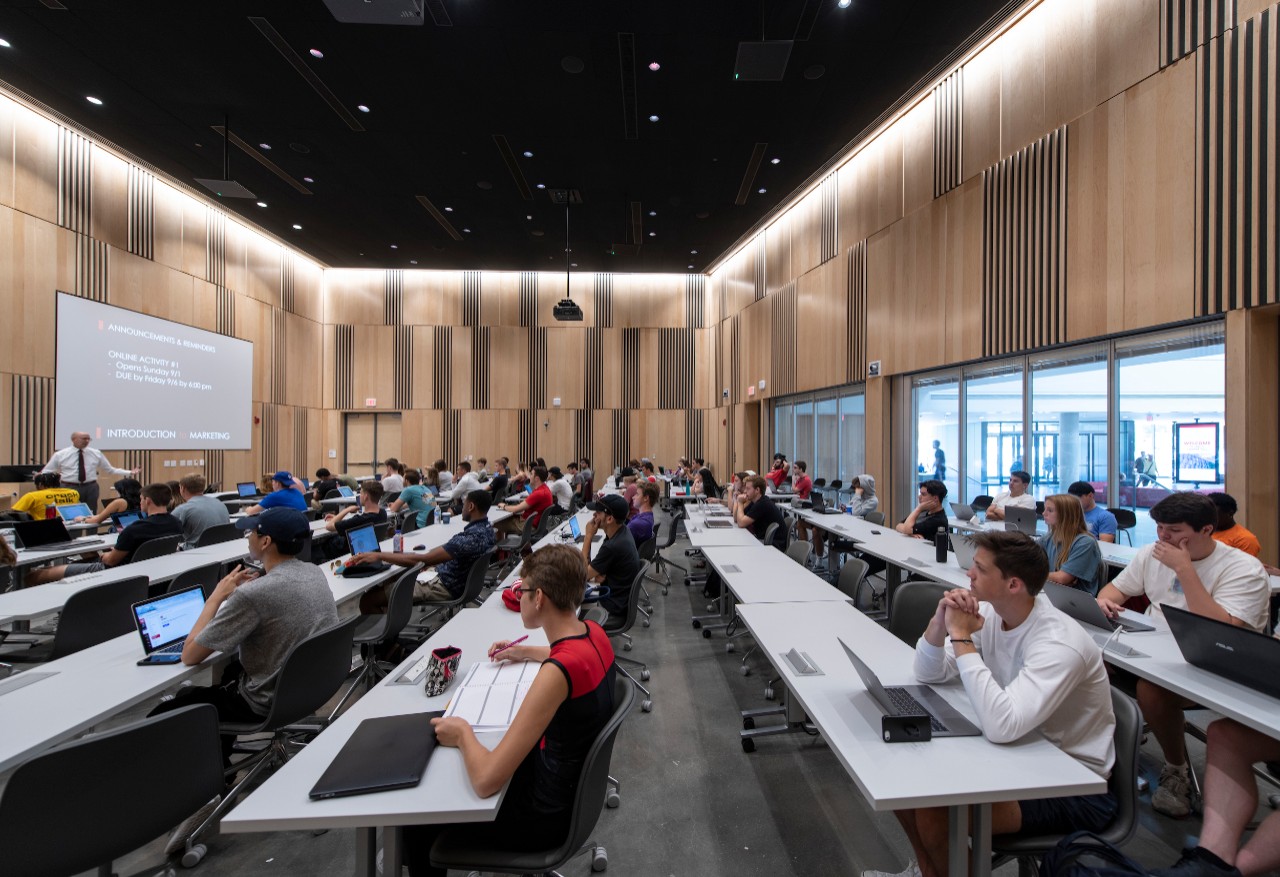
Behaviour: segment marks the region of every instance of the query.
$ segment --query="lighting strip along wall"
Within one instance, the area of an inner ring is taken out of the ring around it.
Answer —
[[[471,360],[472,358],[471,409],[484,410],[490,408],[490,379],[491,375],[490,348],[491,330],[487,327],[480,327],[472,330]]]
[[[55,383],[53,378],[24,375],[11,375],[11,407],[9,420],[11,425],[11,460],[22,463],[47,461],[54,451],[54,409]]]
[[[597,273],[594,278],[593,293],[596,328],[612,328],[614,319],[613,296],[613,275],[609,273]]]
[[[704,412],[700,410],[686,410],[685,415],[685,435],[684,446],[691,459],[695,457],[705,457],[704,448]]]
[[[395,329],[393,354],[394,374],[394,407],[401,409],[412,408],[413,386],[413,368],[414,330],[412,326],[397,325]]]
[[[1161,69],[1191,54],[1199,47],[1236,26],[1237,13],[1235,0],[1160,0],[1159,65]]]
[[[1200,139],[1197,150],[1197,309],[1199,316],[1278,301],[1280,232],[1276,135],[1280,116],[1277,48],[1280,10],[1273,6],[1212,41],[1200,52],[1197,74],[1197,132]]]
[[[685,409],[693,407],[693,389],[695,381],[695,338],[693,329],[677,328],[659,329],[658,396],[658,408],[663,409]]]
[[[396,326],[402,322],[403,316],[404,271],[400,269],[386,269],[384,273],[384,325]]]
[[[215,294],[216,298],[216,309],[215,332],[231,337],[235,337],[235,293],[224,286],[217,286]]]
[[[753,243],[754,283],[754,300],[759,301],[767,296],[767,260],[766,233],[762,232],[755,236]]]
[[[590,458],[593,452],[592,448],[593,434],[593,410],[575,410],[574,415],[574,424],[575,460],[579,460],[584,457]]]
[[[631,457],[633,451],[630,430],[630,411],[623,409],[613,409],[612,414],[612,463],[623,467]],[[596,469],[609,470],[609,466],[601,467],[597,464]]]
[[[128,190],[127,194],[128,214],[128,252],[149,259],[154,259],[154,175],[131,163],[128,167]]]
[[[589,410],[602,408],[604,403],[603,368],[603,331],[598,328],[587,328],[584,349],[584,396],[585,408]],[[597,316],[601,312],[597,308]]]
[[[286,248],[282,248],[280,272],[281,281],[280,292],[280,306],[283,310],[296,314],[296,273],[297,257],[295,253]]]
[[[984,194],[983,264],[983,355],[989,356],[1060,343],[1065,340],[1065,291],[1067,128],[1063,126],[983,172]]]
[[[838,181],[836,172],[832,172],[821,183],[820,226],[821,233],[820,242],[820,260],[823,264],[837,255],[838,247]]]
[[[293,459],[291,472],[305,474],[308,470],[308,442],[310,431],[309,417],[311,413],[305,408],[295,406],[292,410],[293,416],[293,440],[292,455]]]
[[[76,232],[76,256],[75,295],[104,303],[108,300],[109,257],[110,249],[106,243],[95,240],[86,234]]]
[[[461,413],[457,410],[452,409],[443,411],[441,444],[442,450],[442,458],[450,463],[461,459]]]
[[[445,410],[452,408],[452,339],[453,327],[439,326],[433,329],[433,382],[432,403],[435,408]]]
[[[462,276],[462,325],[470,327],[477,327],[481,325],[481,271],[463,271]]]
[[[545,408],[547,404],[548,332],[546,327],[534,327],[530,334],[529,357],[529,389],[530,407],[534,410]]]
[[[225,477],[225,452],[221,450],[204,450],[202,452],[205,462],[205,474],[208,485],[220,488]]]
[[[701,275],[686,275],[685,282],[685,325],[690,328],[703,328],[705,324],[705,277]]]
[[[286,311],[273,308],[272,317],[272,350],[271,401],[277,403],[287,402],[287,378],[290,361],[288,354],[288,338],[289,334]]]
[[[940,82],[933,90],[934,106],[934,198],[938,198],[961,183],[963,110],[963,68],[959,68]]]
[[[797,360],[796,353],[798,288],[796,280],[791,280],[771,297],[771,348],[770,391],[773,396],[794,392],[797,384]]]
[[[226,287],[226,213],[209,208],[207,217],[206,232],[206,266],[205,279],[219,287]]]
[[[58,225],[76,232],[89,233],[91,229],[91,165],[93,144],[89,139],[70,129],[58,126]]]
[[[346,409],[354,407],[354,366],[355,328],[350,325],[334,325],[335,335],[334,386],[334,408],[339,409]]]
[[[524,327],[536,326],[538,322],[538,276],[536,272],[526,272],[520,272],[519,291],[519,326]]]
[[[846,374],[850,382],[861,382],[867,380],[867,297],[868,291],[867,240],[863,239],[852,246],[848,252],[848,279],[847,336],[849,340],[846,350],[847,355]]]
[[[527,409],[521,409],[518,413],[518,436],[519,458],[525,460],[533,460],[537,455],[537,412]]]
[[[622,406],[627,409],[640,408],[640,388],[639,377],[637,373],[629,373],[624,369],[622,374],[621,389]],[[628,364],[640,362],[640,329],[626,328],[622,330],[622,343],[621,362]]]

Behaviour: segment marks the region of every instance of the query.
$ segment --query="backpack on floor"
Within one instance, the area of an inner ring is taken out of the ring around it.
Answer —
[[[1149,872],[1107,841],[1088,831],[1079,831],[1065,837],[1043,857],[1041,871],[1042,877],[1144,877]]]

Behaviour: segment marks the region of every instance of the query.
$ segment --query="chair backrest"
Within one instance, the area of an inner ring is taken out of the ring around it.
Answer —
[[[813,481],[813,488],[820,489],[825,487],[827,483],[826,478],[818,478]]]
[[[1035,508],[1037,516],[1042,518],[1044,513],[1045,505],[1044,501],[1036,501]]]
[[[863,516],[865,521],[871,524],[879,526],[884,524],[885,518],[884,514],[879,511],[873,511],[867,513]]]
[[[832,489],[838,491],[843,487],[843,483],[842,479],[834,479],[830,481],[828,486]]]
[[[180,534],[171,536],[153,538],[142,543],[135,550],[130,561],[134,563],[176,553],[184,537]]]
[[[641,559],[647,563],[652,562],[655,558],[658,550],[657,541],[661,524],[655,524],[653,530],[653,536],[638,546],[638,553]]]
[[[77,592],[69,597],[64,605],[54,637],[52,651],[48,660],[55,660],[131,632],[135,629],[132,617],[131,604],[147,599],[149,579],[145,576],[137,576],[94,586]]]
[[[914,645],[924,631],[930,619],[935,612],[942,595],[950,586],[932,581],[928,582],[906,582],[895,590],[889,606],[889,631],[909,645]]]
[[[621,626],[606,628],[609,636],[616,636],[628,632],[634,624],[639,614],[639,604],[643,591],[643,584],[644,578],[648,571],[648,563],[644,563],[633,579],[628,593],[627,608],[625,619]]]
[[[172,592],[199,584],[207,601],[220,578],[221,561],[209,564],[184,571],[172,579],[168,584],[166,592]]]
[[[674,544],[677,537],[678,524],[678,520],[673,520],[665,542],[661,546],[661,548],[667,548]],[[655,524],[655,540],[658,534],[659,527]]]
[[[463,592],[458,604],[464,607],[478,598],[485,585],[486,576],[493,557],[493,552],[489,551],[477,557],[469,568]]]
[[[784,523],[775,522],[768,526],[762,541],[763,545],[776,547],[776,539],[779,528],[786,528]],[[782,550],[785,550],[785,546]]]
[[[380,507],[386,508],[390,504],[395,502],[399,499],[401,492],[399,491],[393,491],[384,494],[379,503]]]
[[[262,724],[263,730],[274,730],[296,722],[314,713],[338,690],[350,672],[354,630],[360,619],[360,615],[354,615],[329,628],[317,632],[293,646],[284,659],[277,682],[275,696],[268,715]]]
[[[341,491],[335,488],[335,489],[328,490],[322,498],[323,499],[334,499],[342,497]]]
[[[1118,802],[1118,807],[1111,825],[1098,834],[1113,845],[1122,846],[1134,837],[1138,822],[1138,799],[1137,782],[1139,775],[1139,754],[1144,721],[1140,710],[1135,700],[1113,686],[1110,691],[1116,722],[1114,736],[1115,760],[1108,784],[1110,790]]]
[[[993,497],[989,495],[977,495],[970,503],[971,507],[976,511],[982,511],[988,508],[993,501]]]
[[[1108,509],[1116,519],[1118,529],[1129,529],[1135,527],[1137,522],[1136,515],[1132,510],[1116,507]]]
[[[786,554],[802,566],[806,566],[812,547],[808,541],[801,540],[795,540],[787,547]]]
[[[391,521],[386,521],[375,524],[375,536],[379,542],[386,540],[390,534],[392,523]]]
[[[423,564],[416,564],[403,572],[391,587],[384,622],[381,633],[380,642],[393,641],[407,625],[412,617],[414,586],[418,576],[423,568]]]
[[[10,877],[78,873],[95,869],[136,850],[172,828],[224,790],[216,709],[210,704],[189,706],[70,742],[35,755],[14,770],[0,796],[0,849],[4,849],[4,873]],[[145,753],[147,768],[166,780],[155,783],[146,796],[129,796],[125,791],[137,783],[139,753]],[[68,842],[67,827],[74,826],[75,842]]]
[[[846,560],[841,569],[836,585],[839,591],[849,598],[854,601],[855,607],[861,609],[867,608],[857,604],[861,595],[859,591],[869,569],[869,563],[861,558],[851,557]]]
[[[223,503],[229,514],[233,515],[240,513],[242,507],[238,501],[223,500]]]
[[[241,538],[243,532],[238,530],[234,523],[228,523],[211,526],[205,529],[197,538],[194,543],[196,547],[201,547],[229,542]]]

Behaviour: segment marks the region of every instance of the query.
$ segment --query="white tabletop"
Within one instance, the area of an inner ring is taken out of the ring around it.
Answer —
[[[754,545],[743,547],[714,546],[703,549],[704,555],[741,603],[784,603],[848,601],[848,597],[829,582],[816,575],[781,551],[754,541]]]
[[[703,548],[707,546],[737,546],[742,547],[757,546],[761,544],[749,530],[734,525],[732,515],[707,516],[691,509],[685,527],[691,546],[695,548]],[[730,523],[729,527],[706,527],[706,521],[716,519]]]
[[[967,574],[959,565],[953,552],[949,552],[946,563],[940,564],[936,561],[935,545],[931,542],[902,534],[887,524],[875,525],[857,517],[846,515],[824,515],[805,510],[796,513],[803,519],[822,529],[848,537],[858,543],[858,549],[903,569],[945,584],[968,587]]]
[[[27,566],[45,562],[58,560],[84,553],[95,553],[110,550],[114,545],[118,534],[108,534],[76,537],[66,547],[52,550],[34,549],[17,549],[17,567]]]

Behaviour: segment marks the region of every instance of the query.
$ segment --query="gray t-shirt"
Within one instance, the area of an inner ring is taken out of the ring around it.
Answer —
[[[279,673],[289,649],[314,633],[337,624],[338,618],[332,593],[320,567],[289,558],[264,575],[241,585],[224,603],[216,615],[195,639],[199,645],[218,651],[229,652],[237,648],[244,673],[240,683],[240,693],[257,713],[267,715]]]
[[[229,513],[223,502],[210,495],[201,495],[193,497],[175,508],[172,514],[182,525],[184,541],[183,549],[194,548],[197,540],[208,528],[229,523]]]

